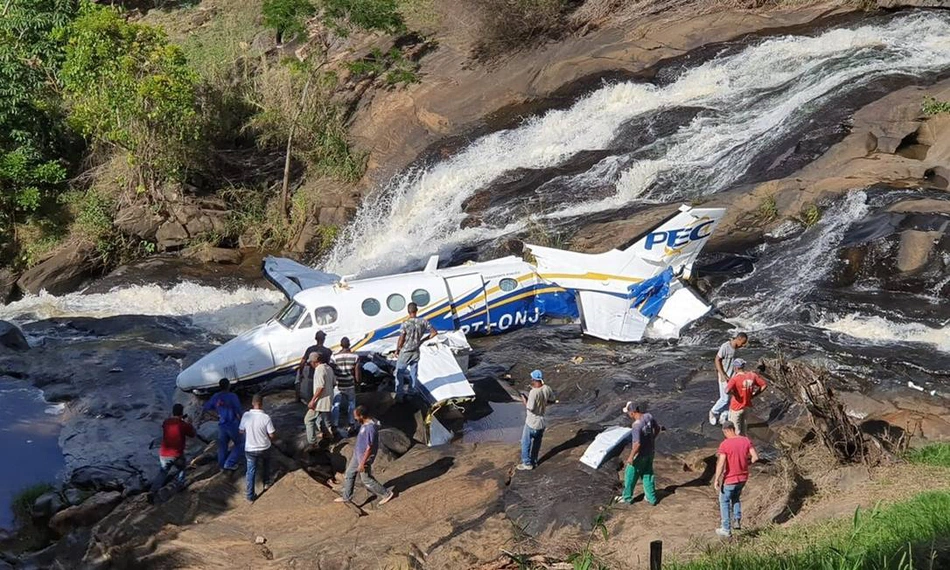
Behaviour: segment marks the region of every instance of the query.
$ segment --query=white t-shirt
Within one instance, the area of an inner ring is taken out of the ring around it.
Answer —
[[[245,435],[245,451],[256,452],[267,450],[271,447],[271,441],[268,435],[275,433],[275,428],[269,415],[258,409],[251,409],[244,414],[241,420],[239,428]]]

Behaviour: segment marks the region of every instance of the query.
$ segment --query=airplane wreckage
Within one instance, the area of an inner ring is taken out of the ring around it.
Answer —
[[[182,371],[176,380],[180,390],[204,392],[215,388],[222,377],[238,384],[251,383],[294,370],[318,329],[326,333],[326,346],[336,349],[343,336],[350,338],[352,349],[368,359],[360,365],[376,373],[396,344],[409,301],[419,306],[418,316],[428,320],[440,334],[421,346],[418,376],[423,395],[433,410],[446,403],[475,397],[465,375],[470,348],[465,337],[498,334],[541,323],[543,319],[569,319],[579,323],[584,334],[618,342],[638,342],[645,338],[676,338],[683,327],[708,314],[713,308],[686,284],[698,255],[726,211],[718,208],[696,208],[685,206],[623,250],[616,249],[600,254],[586,254],[526,244],[524,259],[514,256],[438,269],[438,256],[432,256],[423,270],[360,280],[321,272],[288,259],[267,257],[262,268],[266,278],[286,295],[289,301],[270,320],[231,339]],[[452,437],[436,420],[431,427],[433,440]]]

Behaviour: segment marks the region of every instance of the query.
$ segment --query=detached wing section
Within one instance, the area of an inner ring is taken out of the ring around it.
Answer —
[[[276,287],[282,291],[288,299],[293,299],[296,294],[303,290],[318,286],[334,284],[340,281],[340,276],[319,271],[289,259],[269,256],[264,259],[262,270],[264,277]]]
[[[723,208],[693,208],[685,204],[673,215],[641,237],[626,249],[592,255],[526,244],[525,248],[534,257],[539,277],[559,286],[576,292],[584,332],[602,339],[635,342],[647,336],[666,338],[675,338],[683,327],[708,313],[712,307],[706,303],[681,280],[689,277],[696,258],[725,213]]]

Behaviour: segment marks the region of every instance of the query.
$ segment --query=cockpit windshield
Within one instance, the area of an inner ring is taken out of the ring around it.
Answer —
[[[295,302],[290,302],[285,307],[280,310],[274,318],[278,322],[286,328],[290,329],[294,326],[305,311],[305,307]]]

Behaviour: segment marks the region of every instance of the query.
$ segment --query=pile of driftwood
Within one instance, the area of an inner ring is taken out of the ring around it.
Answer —
[[[893,460],[909,443],[903,438],[899,441],[889,441],[865,432],[849,415],[831,387],[832,377],[826,369],[797,361],[787,361],[781,354],[778,358],[762,360],[761,367],[766,376],[771,379],[773,386],[784,393],[790,400],[803,406],[808,412],[815,434],[841,463],[864,463],[870,466],[885,460]]]

